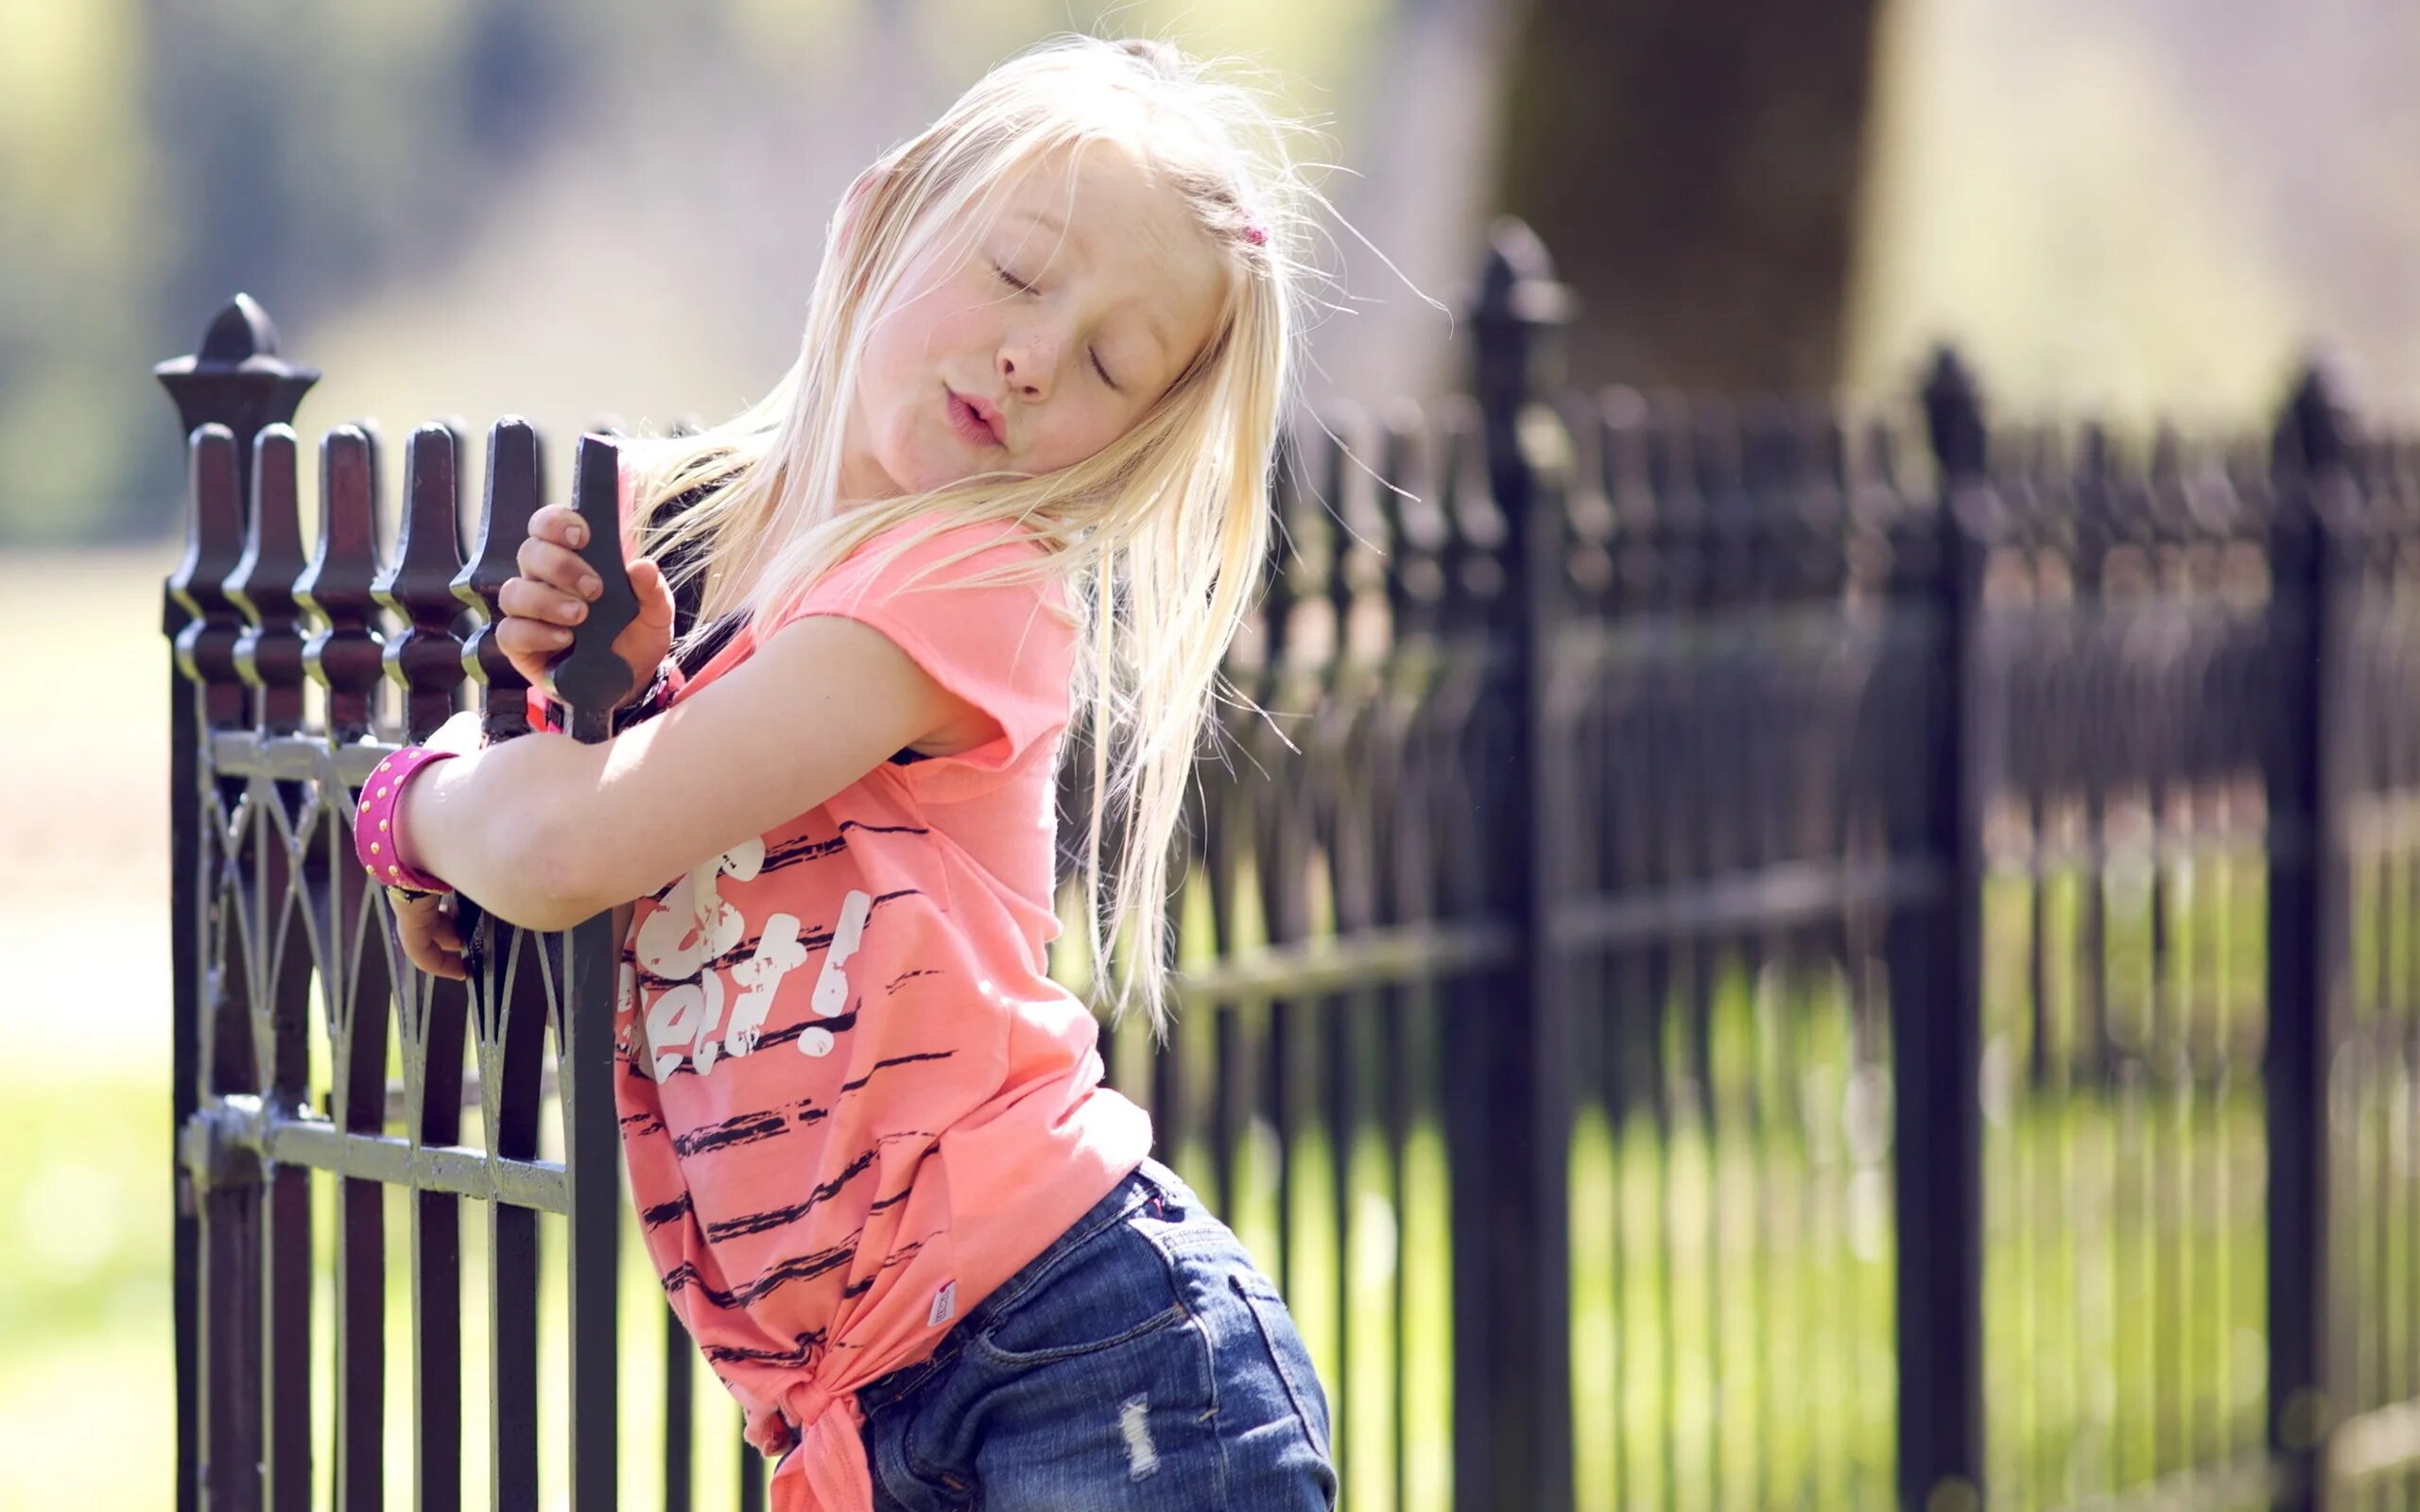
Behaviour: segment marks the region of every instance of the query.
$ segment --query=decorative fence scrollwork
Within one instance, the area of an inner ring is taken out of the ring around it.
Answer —
[[[1921,431],[1825,404],[1564,390],[1555,359],[1567,305],[1533,237],[1501,227],[1481,284],[1472,395],[1304,419],[1276,478],[1281,541],[1238,644],[1175,876],[1180,1015],[1167,1041],[1105,1025],[1111,1076],[1153,1113],[1163,1151],[1252,1242],[1284,1287],[1329,1386],[1348,1498],[1402,1508],[1878,1506],[2317,1506],[2420,1475],[2420,446],[2360,432],[2315,377],[2256,441],[1988,426],[1973,379],[1945,356],[1920,392]],[[426,425],[406,442],[401,519],[384,526],[375,430],[339,425],[319,442],[317,540],[305,555],[294,412],[317,375],[283,361],[266,316],[239,297],[191,356],[162,366],[191,449],[187,549],[170,582],[180,1499],[182,1506],[382,1505],[389,1425],[407,1418],[418,1504],[452,1506],[482,1462],[493,1506],[605,1505],[642,1484],[667,1507],[763,1502],[761,1469],[741,1446],[701,1455],[694,1349],[661,1308],[662,1357],[620,1349],[619,1310],[653,1289],[618,1234],[610,921],[538,936],[478,919],[467,984],[411,971],[349,845],[352,805],[388,750],[475,705],[491,741],[527,734],[526,693],[484,630],[544,483],[540,438],[512,419],[487,434],[480,507],[464,530],[465,437]],[[610,438],[579,440],[571,489],[609,593],[556,677],[579,739],[604,738],[600,698],[629,676],[605,648],[628,614]],[[408,1401],[389,1398],[389,1351],[408,1352]]]

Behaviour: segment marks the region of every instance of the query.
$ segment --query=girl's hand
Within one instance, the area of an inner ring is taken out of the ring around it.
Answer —
[[[551,692],[551,663],[571,645],[571,627],[580,623],[601,587],[594,571],[576,553],[585,540],[586,524],[568,505],[549,505],[535,512],[516,559],[521,574],[504,582],[497,602],[505,616],[495,629],[495,643],[527,682]],[[640,558],[629,562],[628,576],[637,601],[637,616],[615,639],[611,648],[632,669],[633,684],[615,705],[646,689],[669,648],[674,620],[673,599],[660,569],[651,558]]]
[[[458,894],[438,894],[408,902],[389,894],[398,940],[406,957],[423,971],[437,976],[463,980],[468,973],[463,959],[463,944],[454,913]]]

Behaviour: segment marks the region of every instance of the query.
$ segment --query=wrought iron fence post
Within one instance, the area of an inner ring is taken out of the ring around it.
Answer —
[[[618,1346],[616,1283],[621,1183],[621,1144],[614,1090],[614,1027],[618,949],[610,910],[580,922],[563,935],[560,993],[561,1092],[569,1184],[568,1259],[572,1454],[569,1504],[579,1512],[616,1506]],[[636,599],[628,582],[618,503],[618,450],[609,438],[593,435],[580,437],[575,451],[573,505],[588,526],[582,556],[604,586],[554,674],[557,693],[569,707],[573,738],[591,744],[610,738],[610,709],[631,686],[632,671],[610,649],[613,640],[635,618]]]
[[[1555,835],[1567,817],[1560,798],[1570,759],[1547,735],[1548,693],[1562,579],[1561,524],[1571,466],[1569,438],[1547,397],[1560,386],[1561,341],[1573,303],[1530,228],[1508,219],[1494,228],[1475,319],[1477,380],[1490,486],[1509,534],[1501,556],[1509,579],[1499,602],[1513,610],[1504,709],[1514,723],[1496,747],[1501,767],[1479,774],[1497,874],[1497,910],[1518,937],[1515,954],[1484,1015],[1449,1014],[1446,1025],[1452,1122],[1457,1506],[1563,1509],[1573,1500],[1568,1301],[1568,1149],[1571,1126],[1567,1004],[1557,988],[1550,909],[1557,893]]]
[[[170,677],[172,1157],[174,1175],[172,1263],[177,1407],[177,1506],[186,1512],[199,1505],[210,1463],[220,1465],[212,1505],[258,1500],[259,1418],[249,1418],[251,1438],[228,1437],[207,1460],[199,1443],[199,1327],[201,1280],[199,1203],[182,1153],[187,1125],[199,1104],[201,1074],[201,945],[208,928],[198,751],[207,727],[242,723],[244,699],[232,677],[207,701],[192,669],[187,630],[204,619],[193,591],[215,590],[234,565],[243,541],[240,519],[204,520],[190,488],[185,496],[187,547],[164,587],[163,630],[180,653]],[[197,352],[159,364],[153,370],[178,408],[182,438],[215,423],[231,433],[235,469],[231,501],[251,496],[253,438],[268,424],[289,422],[319,372],[280,359],[275,329],[259,304],[240,293],[217,313]],[[250,1466],[249,1497],[227,1478],[236,1465]],[[258,1380],[257,1344],[249,1352],[250,1379]],[[233,624],[225,627],[226,653],[233,655]],[[256,1255],[258,1206],[251,1209]],[[256,1317],[258,1278],[249,1285]],[[233,1364],[238,1379],[246,1374],[241,1358]]]
[[[2352,486],[2347,461],[2348,427],[2322,372],[2311,369],[2297,385],[2276,427],[2273,455],[2275,510],[2272,523],[2272,654],[2279,679],[2279,718],[2271,729],[2269,771],[2266,1109],[2269,1140],[2268,1222],[2269,1448],[2284,1473],[2279,1512],[2318,1512],[2329,1503],[2324,1449],[2343,1403],[2335,1398],[2330,1298],[2331,1166],[2326,1082],[2342,1020],[2340,998],[2351,948],[2340,850],[2343,785],[2338,769],[2348,656],[2342,531]]]
[[[1975,1512],[1984,1504],[1982,1380],[1982,1135],[1980,1104],[1983,742],[1977,729],[1988,713],[1981,667],[1984,553],[1996,502],[1985,470],[1985,427],[1976,383],[1954,352],[1938,355],[1922,394],[1938,479],[1931,584],[1940,633],[1930,717],[1910,737],[1924,743],[1925,801],[1912,815],[1914,833],[1893,837],[1897,856],[1930,861],[1937,870],[1933,902],[1895,907],[1886,940],[1893,1047],[1893,1148],[1897,1259],[1893,1303],[1899,1383],[1898,1499],[1907,1512]]]

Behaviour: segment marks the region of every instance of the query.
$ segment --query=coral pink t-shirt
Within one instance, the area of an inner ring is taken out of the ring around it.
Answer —
[[[872,1493],[855,1390],[927,1355],[954,1321],[1040,1252],[1141,1161],[1152,1143],[1148,1115],[1102,1084],[1095,1021],[1083,1004],[1046,976],[1053,886],[1056,755],[1067,720],[1075,644],[1058,584],[967,585],[964,580],[1043,550],[1012,526],[991,524],[948,529],[881,561],[914,525],[881,534],[827,575],[786,617],[831,613],[861,621],[890,639],[938,682],[998,722],[998,736],[961,754],[880,765],[815,809],[717,857],[636,904],[624,950],[616,1088],[630,1176],[647,1246],[680,1318],[746,1413],[750,1441],[772,1454],[803,1436],[773,1480],[776,1509],[871,1512]],[[758,640],[745,627],[676,695],[693,697],[751,654]],[[973,544],[982,550],[917,576]]]

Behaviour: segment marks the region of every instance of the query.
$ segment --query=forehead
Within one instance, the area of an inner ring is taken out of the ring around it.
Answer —
[[[1012,175],[995,202],[993,223],[1009,242],[1038,258],[1034,268],[1073,274],[1091,283],[1106,303],[1129,306],[1153,327],[1180,364],[1206,338],[1227,279],[1226,260],[1200,227],[1180,193],[1130,149],[1113,142],[1100,141],[1045,156]]]
[[[1002,204],[1007,211],[1084,216],[1106,215],[1146,216],[1165,223],[1171,230],[1186,218],[1182,199],[1156,170],[1131,148],[1114,140],[1093,139],[1046,152],[1015,167],[1004,178]]]

